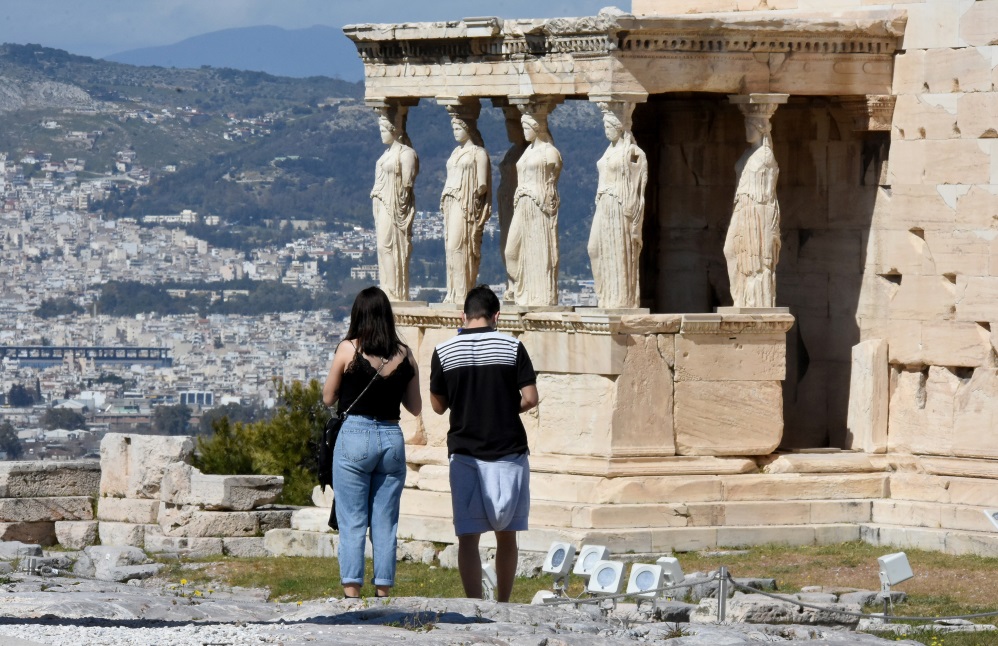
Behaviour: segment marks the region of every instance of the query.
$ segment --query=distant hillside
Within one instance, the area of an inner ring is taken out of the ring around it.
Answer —
[[[354,46],[338,28],[317,25],[308,28],[291,30],[272,26],[263,26],[228,29],[204,34],[170,45],[129,50],[106,56],[105,60],[140,66],[155,66],[181,68],[196,68],[206,66],[258,71],[279,76],[299,77],[324,76],[338,78],[349,81],[360,81],[363,77],[363,68]]]
[[[183,209],[221,216],[224,226],[195,232],[215,245],[242,248],[285,242],[291,232],[280,228],[281,220],[315,220],[332,227],[349,224],[372,226],[370,196],[375,161],[383,151],[373,112],[362,104],[363,85],[324,77],[294,78],[222,68],[173,69],[135,66],[78,56],[34,45],[0,45],[0,107],[5,125],[0,130],[0,150],[19,160],[27,151],[50,152],[56,160],[74,156],[87,162],[80,179],[113,171],[117,151],[134,150],[135,164],[150,169],[151,181],[143,187],[123,180],[108,200],[93,206],[114,217],[175,213]],[[597,108],[585,101],[571,101],[555,110],[551,120],[552,133],[565,161],[561,182],[560,236],[563,274],[583,277],[589,274],[586,248],[597,178],[595,164],[606,145]],[[425,99],[410,113],[409,132],[421,161],[417,186],[417,209],[436,212],[444,180],[446,159],[455,145],[446,111]],[[484,102],[480,126],[493,163],[494,186],[498,186],[498,163],[508,147],[501,112]],[[421,259],[442,265],[443,241],[431,241],[420,246]],[[492,267],[494,281],[501,274],[497,250],[490,250],[482,267]],[[69,136],[75,131],[100,134],[83,140]]]

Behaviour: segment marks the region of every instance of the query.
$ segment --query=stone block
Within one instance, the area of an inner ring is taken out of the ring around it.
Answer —
[[[101,477],[100,496],[119,496],[129,498],[141,498],[158,499],[164,471],[173,462],[189,462],[194,450],[194,443],[191,437],[177,436],[129,435],[116,433],[107,433],[101,443]]]
[[[670,366],[674,352],[674,335],[654,335],[642,336],[632,335],[627,338],[627,350],[620,376],[616,379],[610,443],[613,455],[675,455],[675,441],[673,425],[673,372]],[[655,397],[649,398],[647,393],[656,393]]]
[[[947,532],[945,539],[946,550],[947,554],[962,555],[972,555],[991,558],[998,556],[998,536],[994,535],[993,530],[985,534],[965,532]]]
[[[949,321],[921,321],[917,327],[917,333],[898,343],[891,353],[891,362],[907,365],[927,365],[948,366],[972,368],[984,366],[989,359],[992,351],[989,330],[975,322]]]
[[[228,537],[222,539],[223,553],[228,556],[248,558],[257,557],[264,557],[269,555],[265,547],[265,539],[262,537]]]
[[[555,331],[553,332],[528,330],[520,337],[527,349],[534,367],[538,372],[613,375],[620,375],[627,350],[627,336],[615,334],[603,335],[580,332]]]
[[[952,476],[984,479],[985,480],[998,480],[998,464],[994,460],[984,459],[972,459],[924,456],[919,458],[919,465],[926,473],[939,476]]]
[[[296,508],[284,508],[275,506],[257,509],[252,512],[258,519],[261,533],[276,529],[291,528],[291,519]]]
[[[962,95],[953,93],[935,94],[921,93],[899,95],[896,100],[892,126],[892,136],[898,139],[910,140],[929,139],[944,139],[959,138],[962,132],[957,126],[958,101]]]
[[[787,474],[783,475],[753,474],[734,476],[724,476],[720,478],[723,484],[723,499],[727,501],[750,501],[831,500],[854,499],[874,499],[886,497],[887,493],[888,474],[853,474],[831,475]]]
[[[811,545],[816,543],[814,527],[802,526],[782,525],[784,526],[745,526],[717,527],[717,547],[741,547],[765,544],[776,544],[794,546]]]
[[[855,501],[845,500],[843,501],[813,501],[810,505],[810,523],[816,525],[839,525],[849,523],[857,524],[871,521],[872,500],[861,500]],[[817,542],[822,545],[833,541],[818,537]],[[856,540],[852,538],[841,541]]]
[[[93,512],[91,498],[78,496],[76,497],[16,498],[0,498],[0,522],[28,522],[51,521],[84,520],[93,520]]]
[[[781,443],[783,428],[783,412],[782,387],[780,381],[699,381],[695,382],[677,382],[675,392],[675,422],[677,455],[767,455]]]
[[[336,558],[337,554],[338,534],[326,534],[288,529],[278,529],[271,531],[264,535],[264,547],[267,553],[272,556],[290,556]]]
[[[305,507],[295,511],[291,517],[290,528],[295,530],[316,532],[321,533],[330,533],[333,531],[328,525],[328,521],[330,513],[330,508],[326,507]],[[403,499],[407,497],[407,493],[403,493]]]
[[[906,49],[961,48],[968,44],[961,35],[961,24],[963,18],[974,3],[970,0],[951,0],[944,2],[904,3],[903,7],[908,13],[902,49]]]
[[[719,335],[681,334],[676,337],[676,381],[734,381],[783,380],[786,374],[786,334],[761,334]]]
[[[612,505],[579,505],[569,509],[569,523],[571,527],[600,529],[621,528],[638,528],[685,527],[691,524],[686,504],[614,504]],[[556,523],[548,522],[542,524],[556,526]],[[531,511],[532,519],[534,510],[532,505]]]
[[[455,331],[451,329],[428,328],[423,333],[419,348],[418,357],[420,388],[420,393],[429,393],[429,380],[432,354],[436,345],[454,337]],[[434,413],[427,404],[421,414],[422,426],[422,438],[415,438],[422,441],[418,443],[434,447],[445,447],[447,434],[449,430],[449,411],[440,416]]]
[[[903,549],[917,549],[938,552],[945,552],[947,531],[937,529],[899,527],[876,524],[864,525],[860,528],[861,540],[873,545],[885,546]]]
[[[235,537],[254,536],[261,532],[259,517],[256,512],[226,512],[200,511],[195,507],[173,505],[163,502],[159,512],[159,525],[166,536],[213,537]]]
[[[98,532],[101,545],[106,546],[131,546],[141,548],[144,546],[145,536],[148,525],[144,524],[140,524],[117,522],[99,522]]]
[[[849,402],[846,441],[847,448],[862,450],[868,453],[885,453],[887,449],[888,409],[890,396],[889,385],[888,346],[884,340],[869,340],[853,346],[849,393]]]
[[[136,524],[147,524],[156,523],[160,504],[158,500],[152,499],[135,499],[111,497],[100,497],[98,501],[98,519],[102,521],[120,522]]]
[[[963,137],[972,139],[998,136],[998,125],[994,120],[994,115],[998,113],[998,92],[992,91],[984,91],[961,94],[957,106],[959,131]]]
[[[89,547],[83,550],[93,565],[94,571],[94,577],[100,580],[123,582],[135,579],[144,579],[153,576],[162,568],[164,564],[149,564],[144,552],[136,547],[124,546],[109,546],[103,545]]]
[[[145,536],[144,550],[150,553],[181,553],[188,557],[223,555],[223,538],[176,537],[150,533]]]
[[[991,259],[991,251],[996,241],[986,230],[961,230],[943,230],[931,229],[924,232],[927,248],[932,260],[929,273],[946,276],[952,281],[956,275],[988,275]],[[967,210],[959,207],[959,200],[971,188],[966,186],[959,187],[941,186],[938,190],[955,189],[953,200],[958,206],[957,215],[967,216]],[[972,226],[978,227],[978,223],[955,223],[955,227]],[[985,213],[980,213],[978,219],[991,218]]]
[[[892,379],[888,441],[888,448],[890,452],[948,454],[951,449],[953,422],[953,401],[961,382],[960,378],[949,370],[933,366],[923,370],[919,367],[908,369],[892,368]]]
[[[948,184],[990,184],[990,153],[979,145],[978,140],[964,139],[945,140],[892,141],[888,177],[889,184],[921,184],[925,185]]]
[[[625,334],[656,334],[661,335],[674,334],[679,331],[682,318],[681,314],[643,314],[641,315],[622,315],[620,322],[620,333]]]
[[[968,276],[956,276],[956,287],[955,318],[961,321],[998,321],[998,277]]]
[[[42,546],[38,544],[25,543],[17,540],[8,540],[6,541],[0,541],[0,560],[5,561],[14,560],[29,556],[43,556]]]
[[[663,528],[653,531],[651,552],[666,554],[673,552],[688,552],[717,547],[717,528]]]
[[[93,496],[97,494],[101,476],[100,463],[95,460],[76,460],[63,462],[47,461],[24,461],[0,462],[0,498],[22,498],[84,496]]]
[[[903,277],[896,293],[891,300],[889,306],[889,318],[908,320],[951,320],[958,307],[958,287],[945,277],[935,276],[908,275]]]
[[[537,380],[539,407],[522,416],[532,448],[538,452],[577,455],[608,455],[610,450],[615,382],[609,377],[593,374],[552,374],[540,373]]]
[[[0,522],[0,541],[5,542],[9,541],[47,546],[53,545],[57,542],[54,527],[54,521],[42,521],[38,522]]]
[[[950,195],[940,191],[941,185],[925,182],[924,184],[912,183],[895,183],[890,188],[890,206],[885,216],[877,220],[875,229],[910,231],[917,228],[942,229],[951,226],[956,216],[955,212],[956,202],[949,199]],[[929,265],[921,264],[922,274]],[[916,144],[923,142],[912,142]]]
[[[324,487],[317,486],[313,488],[312,497],[313,504],[314,504],[318,507],[324,507],[328,509],[332,506],[333,498],[333,489],[330,487]],[[413,478],[411,474],[407,474],[406,482],[407,486],[411,486],[413,483]]]
[[[427,564],[432,564],[436,558],[437,551],[433,543],[426,541],[400,541],[398,544],[398,557],[399,561],[406,561]]]
[[[248,511],[274,502],[282,492],[284,481],[283,476],[257,475],[213,475],[203,474],[193,466],[180,462],[175,462],[167,467],[164,472],[160,500],[177,505],[197,505],[206,510],[215,511]]]
[[[54,530],[58,544],[67,549],[80,550],[97,543],[98,535],[98,523],[94,521],[59,521],[54,523]]]
[[[411,490],[403,493],[401,500],[401,513],[406,514],[452,518],[451,496],[448,492],[427,491],[419,490]],[[535,511],[532,506],[531,513]]]
[[[833,453],[785,453],[762,457],[758,461],[764,473],[771,474],[806,473],[865,473],[883,471],[884,468],[873,464],[868,455],[861,453],[843,452]]]

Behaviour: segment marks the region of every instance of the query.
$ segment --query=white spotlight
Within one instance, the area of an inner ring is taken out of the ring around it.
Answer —
[[[488,563],[482,563],[482,570],[483,600],[488,601],[495,601],[495,591],[497,584],[497,576],[494,567]]]
[[[992,510],[984,510],[985,514],[993,525],[998,529],[998,510]]]
[[[554,577],[555,589],[563,589],[567,580],[575,554],[575,548],[573,544],[560,542],[555,542],[550,547],[541,570],[550,574]]]
[[[912,578],[914,575],[905,553],[901,552],[899,553],[889,554],[878,558],[879,568],[879,575],[883,590],[889,593],[891,585],[892,586]]]
[[[664,576],[662,566],[636,563],[631,566],[630,576],[626,590],[627,594],[640,597],[653,598],[659,595],[658,589],[663,587]]]
[[[584,545],[580,551],[574,568],[573,573],[587,579],[591,576],[593,570],[598,562],[609,559],[609,551],[607,547],[600,545]]]
[[[660,557],[655,563],[662,567],[663,574],[665,585],[672,586],[678,585],[684,582],[685,577],[678,559],[671,557]]]
[[[624,565],[622,562],[602,560],[598,562],[594,568],[587,585],[587,592],[600,595],[612,595],[619,594],[623,583],[623,573]]]

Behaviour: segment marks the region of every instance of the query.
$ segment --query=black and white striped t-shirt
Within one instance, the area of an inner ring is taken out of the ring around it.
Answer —
[[[460,330],[457,336],[436,346],[431,361],[430,392],[446,396],[450,409],[450,429],[448,435],[448,452],[468,455],[483,460],[494,460],[508,455],[526,452],[528,448],[526,433],[519,416],[520,388],[536,383],[536,376],[530,359],[522,343],[515,338],[484,327]]]

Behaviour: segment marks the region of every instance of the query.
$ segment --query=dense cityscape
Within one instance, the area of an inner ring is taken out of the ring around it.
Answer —
[[[275,380],[323,380],[332,348],[345,329],[346,320],[327,309],[254,315],[142,313],[127,317],[107,315],[97,307],[101,286],[111,282],[214,284],[236,281],[270,281],[316,293],[326,285],[319,261],[334,256],[350,260],[350,280],[377,282],[374,230],[349,225],[336,232],[310,230],[312,222],[293,223],[303,236],[283,245],[245,251],[216,247],[187,233],[182,225],[220,226],[219,217],[190,211],[111,220],[90,208],[121,182],[149,182],[150,170],[138,165],[133,151],[118,151],[113,175],[87,174],[82,159],[54,159],[50,153],[36,152],[14,159],[0,152],[3,205],[0,222],[0,307],[6,324],[0,329],[0,347],[166,348],[171,359],[169,363],[119,361],[108,363],[78,355],[44,361],[18,358],[10,351],[0,361],[1,422],[8,430],[6,443],[0,441],[0,453],[5,457],[38,458],[75,457],[93,450],[105,430],[147,430],[155,407],[189,405],[196,421],[202,411],[225,403],[270,408],[275,402]],[[87,420],[86,429],[45,428],[41,421],[46,410],[54,407],[77,412]],[[440,213],[419,212],[413,226],[414,241],[443,238]],[[246,289],[168,290],[171,296],[183,297],[199,291],[212,303],[246,295]],[[594,305],[590,281],[583,281],[562,293],[563,304]],[[439,300],[444,285],[412,285],[411,299]],[[21,387],[32,394],[31,407],[17,406],[12,391]],[[39,309],[54,303],[68,304],[68,311],[41,318]],[[486,228],[487,242],[498,236],[494,217]],[[9,436],[11,427],[17,434],[19,449]]]

